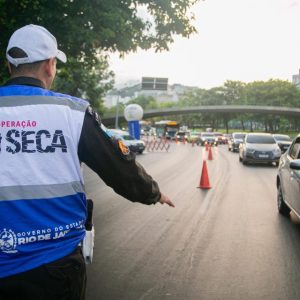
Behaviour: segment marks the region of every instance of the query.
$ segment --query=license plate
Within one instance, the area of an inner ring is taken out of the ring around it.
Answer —
[[[268,155],[264,154],[259,154],[258,157],[261,158],[268,158]]]

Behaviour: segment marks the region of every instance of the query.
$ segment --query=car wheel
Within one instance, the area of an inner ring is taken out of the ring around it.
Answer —
[[[291,210],[286,204],[284,200],[284,198],[281,185],[280,182],[277,189],[277,204],[279,213],[285,216],[289,216]]]

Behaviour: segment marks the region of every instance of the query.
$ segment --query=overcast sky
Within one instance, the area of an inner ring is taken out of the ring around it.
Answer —
[[[199,3],[193,8],[196,18],[194,24],[199,32],[188,39],[175,37],[175,41],[170,47],[170,51],[159,53],[149,50],[126,55],[124,59],[120,59],[116,54],[111,57],[111,68],[115,73],[117,82],[132,79],[141,80],[141,76],[168,77],[170,84],[176,83],[203,88],[209,88],[223,85],[225,80],[239,80],[245,82],[275,78],[291,81],[293,74],[299,73],[300,63],[300,0],[206,0]]]

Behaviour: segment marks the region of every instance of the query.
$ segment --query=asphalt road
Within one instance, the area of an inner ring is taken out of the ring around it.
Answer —
[[[173,208],[163,205],[148,206],[130,202],[117,195],[94,174],[89,169],[85,169],[86,185],[88,196],[93,198],[95,203],[94,221],[96,230],[96,235],[93,264],[88,267],[87,300],[110,299],[114,300],[127,299],[176,299],[181,300],[210,299],[230,300],[253,299],[278,299],[291,300],[300,299],[300,222],[292,214],[290,219],[282,217],[277,213],[275,180],[277,171],[275,166],[243,166],[238,160],[238,154],[229,152],[223,145],[213,149],[213,161],[207,161],[208,175],[212,187],[209,191],[197,188],[200,181],[203,159],[207,159],[208,153],[204,148],[173,144],[169,153],[148,153],[138,156],[138,160],[159,183],[162,191],[169,195],[177,207]]]

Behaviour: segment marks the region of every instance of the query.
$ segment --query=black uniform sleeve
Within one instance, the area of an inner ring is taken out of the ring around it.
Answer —
[[[85,116],[81,135],[78,148],[79,159],[83,162],[99,175],[106,184],[112,188],[115,192],[133,202],[139,202],[145,204],[154,204],[159,201],[161,195],[159,189],[158,184],[152,178],[136,160],[134,153],[125,154],[122,152],[117,140],[109,137],[101,127],[100,119],[97,113],[93,111],[91,107],[88,107]]]

